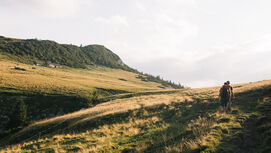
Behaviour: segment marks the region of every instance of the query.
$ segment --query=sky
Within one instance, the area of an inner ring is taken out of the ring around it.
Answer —
[[[225,81],[229,80],[233,83],[241,83],[271,79],[271,5],[271,0],[172,0],[0,0],[0,35],[10,37],[26,39],[35,38],[40,39],[53,40],[60,43],[80,45],[99,44],[104,45],[115,53],[120,56],[124,63],[142,72],[154,75],[158,75],[167,80],[171,80],[189,87],[196,88],[222,85]]]

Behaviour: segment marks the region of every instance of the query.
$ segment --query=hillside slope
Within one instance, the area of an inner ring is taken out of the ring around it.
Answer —
[[[26,39],[27,40],[21,39],[9,38],[0,36],[0,54],[5,56],[9,59],[20,63],[42,65],[46,66],[59,67],[65,66],[75,68],[80,68],[92,70],[98,67],[103,67],[116,69],[120,69],[125,71],[132,72],[138,74],[138,78],[146,82],[155,82],[161,84],[161,89],[165,86],[177,89],[181,89],[185,87],[180,84],[176,84],[173,82],[161,79],[158,75],[157,77],[139,72],[123,63],[119,56],[114,53],[110,50],[101,45],[94,45],[80,46],[64,44],[60,44],[53,41],[48,40]]]
[[[1,119],[0,128],[0,134],[10,118],[9,117],[12,112],[13,105],[17,99],[23,99],[28,109],[28,121],[34,121],[59,115],[61,115],[81,109],[90,107],[102,102],[107,101],[110,99],[118,98],[130,96],[134,94],[138,94],[141,92],[159,92],[162,85],[158,83],[149,81],[143,81],[138,78],[138,74],[118,69],[114,69],[103,67],[98,67],[91,69],[93,70],[71,68],[67,67],[63,68],[49,68],[47,67],[30,65],[8,60],[6,56],[0,54],[0,121]],[[169,87],[163,87],[163,90],[173,90]],[[96,96],[96,100],[92,98]]]
[[[113,68],[119,68],[125,70],[132,71],[136,71],[123,63],[119,56],[114,53],[108,49],[101,45],[91,45],[80,47],[73,45],[63,44],[59,44],[53,41],[45,40],[29,39],[23,40],[25,39],[21,39],[7,38],[0,35],[0,53],[4,54],[3,53],[16,56],[10,56],[18,61],[26,63],[31,64],[35,62],[48,62],[48,61],[59,64],[71,67],[78,68],[88,68],[95,65],[108,67]]]
[[[218,100],[218,91],[219,87],[187,90],[180,90],[170,94],[150,95],[146,95],[123,99],[119,99],[97,105],[92,108],[34,123],[11,136],[1,139],[2,151],[17,151],[21,152],[25,151],[66,152],[143,152],[187,152],[191,153],[202,152],[214,152],[225,153],[229,152],[244,153],[266,153],[271,151],[270,145],[271,125],[271,80],[252,83],[233,85],[235,96],[232,111],[226,114],[220,113],[218,110],[219,105]]]

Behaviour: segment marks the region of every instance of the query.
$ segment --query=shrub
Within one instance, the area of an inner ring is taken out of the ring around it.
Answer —
[[[99,102],[98,95],[99,97],[99,94],[97,90],[94,90],[92,93],[91,101],[93,105],[94,104],[95,104]]]
[[[25,105],[23,100],[21,99],[17,99],[11,115],[10,114],[10,119],[7,125],[8,128],[16,128],[20,126],[23,126],[26,122],[27,117],[27,113]]]

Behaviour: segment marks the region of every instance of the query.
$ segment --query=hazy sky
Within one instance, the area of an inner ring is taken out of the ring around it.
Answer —
[[[110,49],[121,57],[124,62],[130,66],[146,73],[160,76],[191,87],[204,87],[221,85],[225,81],[229,80],[233,83],[237,83],[271,79],[271,0],[0,0],[0,35],[19,38],[33,38],[54,40],[60,43],[74,44],[78,45],[99,44],[103,45]]]

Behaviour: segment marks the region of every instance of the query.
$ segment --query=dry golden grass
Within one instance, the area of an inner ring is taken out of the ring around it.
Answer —
[[[122,90],[133,92],[141,91],[156,90],[158,89],[159,84],[152,82],[145,82],[138,79],[136,77],[137,74],[121,70],[116,69],[102,68],[101,67],[90,70],[67,68],[57,69],[31,65],[23,64],[10,61],[0,57],[0,81],[1,87],[9,88],[31,92],[51,93],[62,94],[72,94],[87,95],[95,88],[102,88]],[[14,68],[15,66],[27,69],[25,71],[15,70]],[[120,79],[124,79],[128,81],[118,80]],[[32,69],[33,66],[36,69]]]
[[[31,125],[15,135],[15,136],[19,136],[21,132],[22,133],[26,132],[29,130],[33,130],[34,128],[38,128],[44,126],[50,125],[54,125],[60,123],[64,121],[74,121],[69,126],[71,127],[76,126],[81,123],[83,123],[93,119],[111,114],[114,114],[124,112],[131,110],[139,109],[143,107],[151,107],[151,106],[164,104],[167,105],[175,101],[175,99],[172,99],[172,95],[179,96],[177,95],[179,94],[174,94],[170,95],[164,95],[150,96],[146,96],[134,97],[126,99],[120,99],[96,105],[95,107],[83,110],[65,115],[37,122]],[[181,97],[177,97],[179,98],[177,102],[182,102],[186,100],[182,97],[184,96],[179,95]],[[157,117],[153,117],[154,122],[159,119]]]
[[[87,130],[84,132],[72,134],[58,134],[48,138],[55,141],[50,144],[44,144],[38,147],[47,147],[48,145],[52,147],[57,151],[61,152],[63,148],[62,142],[69,140],[78,140],[82,138],[86,141],[95,143],[95,145],[90,145],[78,143],[72,146],[78,147],[82,151],[98,151],[107,146],[114,146],[114,142],[118,140],[123,141],[140,133],[144,133],[140,127],[145,126],[150,126],[155,125],[156,122],[160,122],[161,118],[158,116],[154,116],[148,117],[150,112],[144,109],[145,108],[162,105],[166,106],[159,111],[176,109],[170,105],[173,103],[180,103],[192,101],[194,98],[209,98],[209,96],[213,98],[217,97],[218,86],[213,88],[196,89],[182,90],[176,93],[168,94],[154,95],[134,97],[125,99],[119,99],[98,105],[94,107],[69,114],[37,122],[29,126],[11,137],[15,138],[25,133],[31,133],[32,130],[52,125],[63,124],[61,123],[71,121],[69,125],[65,128],[72,128],[103,116],[127,112],[143,108],[143,112],[141,114],[144,119],[135,119],[131,118],[129,122],[123,122],[111,124],[110,126],[105,124],[92,130]],[[222,125],[200,117],[188,124],[186,130],[191,130],[197,138],[193,140],[191,139],[185,139],[179,144],[175,144],[172,146],[166,146],[165,151],[168,152],[178,152],[182,149],[193,149],[210,142],[208,134],[212,128]],[[250,83],[237,85],[233,85],[236,93],[261,87],[271,85],[271,80],[266,81],[255,82],[254,85]],[[25,142],[24,144],[11,146],[8,150],[15,151],[23,146],[45,142],[48,141],[47,136],[36,141]],[[214,114],[216,119],[225,118],[233,118],[230,115],[217,112]],[[146,148],[146,144],[142,141],[135,149],[139,151]],[[175,137],[174,135],[170,136],[165,135],[164,139],[158,140],[162,143]],[[162,128],[167,129],[169,125],[164,124]],[[205,97],[201,96],[205,94]]]

